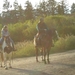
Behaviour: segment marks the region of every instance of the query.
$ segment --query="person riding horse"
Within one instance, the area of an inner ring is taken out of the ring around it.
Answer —
[[[54,46],[53,39],[54,35],[57,35],[59,39],[59,36],[57,30],[52,26],[50,26],[50,28],[47,27],[45,23],[43,18],[41,18],[39,23],[38,23],[36,27],[38,32],[34,38],[34,43],[35,49],[36,53],[35,51],[36,55],[36,60],[38,63],[39,59],[38,61],[39,49],[42,56],[42,59],[46,65],[47,61],[49,65],[50,62],[49,59],[49,54],[52,46],[53,48]]]
[[[11,63],[11,62],[13,51],[15,51],[14,47],[14,43],[12,39],[11,40],[10,35],[8,29],[6,25],[4,25],[1,31],[1,36],[0,43],[2,47],[1,50],[1,55],[2,53],[1,58],[2,59],[3,56],[3,61],[1,60],[1,67],[2,65],[2,61],[4,64],[4,68],[7,69],[8,69],[7,64],[7,59],[9,62],[8,61],[9,65],[9,68],[12,68]]]
[[[42,37],[48,33],[48,28],[46,24],[45,23],[43,18],[40,18],[40,22],[37,24],[36,28],[38,32],[36,36],[38,39],[40,45],[41,43],[41,41]]]
[[[14,47],[14,43],[12,39],[10,38],[10,34],[8,30],[7,25],[4,25],[1,31],[1,37],[0,42],[1,46],[4,40],[4,38],[8,38],[10,41],[11,43],[12,41],[13,49],[14,50],[15,50]]]

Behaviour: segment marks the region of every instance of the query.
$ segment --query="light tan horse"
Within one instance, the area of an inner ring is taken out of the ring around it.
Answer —
[[[4,68],[7,69],[8,69],[7,64],[9,62],[9,68],[12,68],[11,63],[12,56],[13,46],[9,39],[7,38],[9,37],[5,37],[2,45],[1,56],[1,66],[2,68],[2,63],[4,63]],[[7,61],[8,59],[8,62]]]

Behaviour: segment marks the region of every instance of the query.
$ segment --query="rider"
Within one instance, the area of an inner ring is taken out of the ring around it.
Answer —
[[[1,31],[1,35],[0,44],[2,45],[4,38],[4,37],[8,37],[11,42],[12,42],[13,48],[15,51],[14,47],[14,43],[12,39],[10,38],[10,34],[8,30],[7,25],[4,25]]]
[[[46,24],[45,23],[43,18],[40,18],[40,20],[36,27],[37,31],[38,31],[37,36],[41,42],[42,37],[43,33],[44,35],[48,32],[48,28]]]

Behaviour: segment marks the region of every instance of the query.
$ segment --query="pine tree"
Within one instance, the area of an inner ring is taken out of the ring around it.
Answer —
[[[33,10],[33,7],[31,3],[32,2],[26,1],[25,6],[25,18],[26,20],[30,20],[34,18],[33,12],[34,14]]]
[[[75,3],[73,3],[71,7],[71,14],[75,13]]]

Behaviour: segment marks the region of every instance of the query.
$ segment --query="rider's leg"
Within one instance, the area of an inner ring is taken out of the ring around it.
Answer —
[[[9,37],[10,41],[12,42],[13,50],[15,51],[14,45],[14,41]]]
[[[0,45],[2,45],[4,39],[1,37],[0,40]]]
[[[37,44],[41,45],[39,44],[41,44],[41,40],[39,32],[38,32],[36,36],[37,40]]]

